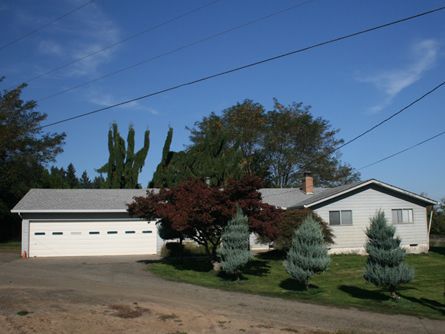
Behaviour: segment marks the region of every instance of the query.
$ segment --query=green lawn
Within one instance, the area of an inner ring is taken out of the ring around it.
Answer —
[[[7,242],[0,242],[0,252],[15,252],[20,253],[21,244],[20,241],[9,241]]]
[[[246,270],[243,279],[237,282],[228,281],[215,274],[206,260],[202,257],[186,258],[182,261],[178,259],[167,259],[149,264],[148,269],[152,272],[166,279],[181,281],[208,287],[301,300],[315,303],[328,304],[344,307],[354,307],[381,312],[401,313],[441,319],[445,319],[445,247],[438,247],[432,249],[428,255],[407,255],[407,262],[415,268],[416,276],[414,281],[400,289],[399,293],[401,298],[398,302],[390,299],[388,294],[365,282],[362,277],[366,257],[354,255],[342,255],[332,256],[332,263],[328,271],[313,278],[311,282],[313,286],[307,291],[302,291],[289,277],[282,265],[282,259],[275,258],[267,253],[255,257]]]

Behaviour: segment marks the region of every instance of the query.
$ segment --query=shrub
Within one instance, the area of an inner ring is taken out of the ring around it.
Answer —
[[[197,245],[192,242],[186,242],[182,243],[176,242],[166,242],[161,249],[161,257],[176,257],[199,256],[205,256],[205,250],[203,246]]]
[[[290,276],[306,288],[308,287],[309,280],[314,274],[322,272],[326,270],[330,262],[330,258],[328,254],[328,249],[324,240],[322,231],[318,222],[313,217],[309,216],[304,219],[304,220],[300,227],[294,232],[294,236],[292,240],[292,244],[287,255],[284,265]]]
[[[384,212],[380,211],[371,219],[371,223],[366,232],[368,239],[366,246],[366,250],[368,254],[367,263],[365,268],[364,279],[378,287],[386,288],[391,293],[391,297],[397,298],[396,290],[400,284],[407,283],[413,279],[414,273],[412,269],[405,264],[404,260],[406,255],[405,250],[400,247],[401,240],[395,236],[395,227],[387,224]]]
[[[315,213],[308,209],[294,209],[283,212],[281,219],[277,222],[277,237],[273,240],[274,248],[279,250],[283,250],[287,252],[291,246],[295,231],[300,227],[306,217],[312,216],[314,221],[318,223],[322,229],[323,237],[326,243],[332,244],[334,236],[332,231],[328,224],[319,216]]]
[[[219,251],[219,254],[221,258],[221,270],[227,274],[238,277],[241,273],[241,268],[246,265],[250,258],[249,243],[249,235],[248,220],[247,216],[244,216],[241,209],[237,206],[237,211],[234,217],[229,222],[225,228],[222,235],[221,247]]]

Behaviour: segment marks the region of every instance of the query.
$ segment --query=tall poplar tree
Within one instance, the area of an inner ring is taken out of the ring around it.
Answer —
[[[144,134],[144,144],[142,148],[135,153],[135,131],[132,125],[129,128],[126,145],[124,138],[120,135],[117,124],[113,123],[108,133],[108,142],[109,158],[107,163],[96,171],[107,174],[106,182],[108,188],[126,188],[130,189],[139,187],[138,180],[139,175],[145,163],[149,148],[150,142],[149,137],[150,133],[147,129]]]

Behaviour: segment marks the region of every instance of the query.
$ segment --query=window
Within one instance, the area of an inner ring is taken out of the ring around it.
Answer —
[[[134,231],[125,231],[126,234],[133,234],[136,232]]]
[[[97,235],[101,233],[97,231],[96,231],[90,231],[89,234],[92,235]]]
[[[35,232],[34,235],[45,235],[45,232]]]
[[[337,211],[329,211],[329,225],[352,225],[352,211],[350,210],[341,210]]]
[[[148,234],[153,232],[149,230],[145,230],[141,232],[143,233],[147,233]]]
[[[108,231],[107,234],[116,234],[119,232],[115,231]]]
[[[52,235],[63,235],[63,232],[52,232]]]
[[[393,224],[408,223],[413,223],[413,210],[411,209],[393,209],[392,212],[392,220]]]

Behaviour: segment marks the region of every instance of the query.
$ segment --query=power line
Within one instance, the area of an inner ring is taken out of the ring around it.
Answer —
[[[443,135],[445,135],[445,131],[443,131],[439,133],[422,141],[417,143],[402,150],[392,154],[374,162],[359,168],[359,170],[363,170],[364,169],[375,165],[394,157],[408,151],[413,149],[426,143]]]
[[[389,116],[363,132],[330,151],[330,152],[326,154],[322,154],[322,155],[310,160],[310,161],[305,164],[305,169],[310,168],[313,163],[325,157],[327,157],[336,152],[342,148],[350,144],[374,130],[390,120],[408,109],[422,100],[440,88],[445,85],[445,81],[443,81],[425,93],[408,104]]]
[[[194,8],[160,23],[156,25],[137,32],[113,43],[107,45],[99,49],[85,55],[81,56],[63,64],[53,68],[43,73],[37,75],[24,81],[28,83],[38,79],[49,74],[53,73],[77,63],[88,58],[108,50],[142,35],[146,33],[151,32],[162,27],[180,19],[187,16],[197,12],[216,3],[222,0],[215,0],[201,6]]]
[[[90,0],[86,2],[79,6],[74,8],[60,16],[46,23],[35,29],[30,31],[19,37],[4,44],[0,46],[0,51],[26,38],[42,30],[60,20],[89,5],[95,1],[96,0]]]
[[[343,40],[391,26],[417,18],[434,13],[445,9],[445,5],[438,8],[423,12],[407,17],[369,28],[321,42],[302,48],[291,51],[267,58],[251,63],[200,78],[173,86],[137,97],[104,107],[80,114],[44,125],[39,129],[41,129],[73,120],[84,117],[107,110],[133,102],[137,101],[178,89],[184,87],[189,86],[212,79],[266,63],[292,55],[337,42]]]
[[[143,60],[121,68],[111,72],[109,72],[97,77],[72,86],[51,94],[45,96],[41,98],[37,99],[37,103],[63,94],[72,91],[90,84],[110,77],[153,61],[197,45],[211,40],[226,34],[257,23],[270,18],[284,13],[313,1],[315,0],[307,0],[300,3],[280,10],[246,22],[241,24],[194,41],[171,50]]]
[[[348,145],[369,133],[390,120],[405,111],[431,94],[440,88],[445,85],[445,81],[444,81],[439,84],[425,93],[421,96],[417,98],[413,101],[388,117],[373,126],[360,134],[349,140],[335,149],[332,153]]]

